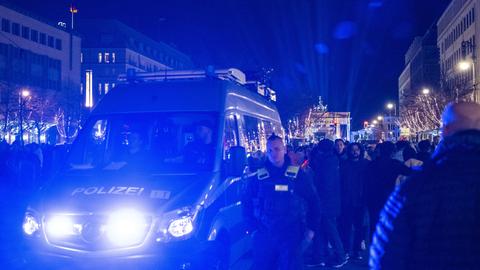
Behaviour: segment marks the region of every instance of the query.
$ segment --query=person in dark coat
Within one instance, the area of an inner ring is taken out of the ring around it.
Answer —
[[[423,162],[423,163],[427,162],[430,158],[432,153],[431,151],[432,147],[430,140],[423,140],[418,143],[418,148],[417,159]]]
[[[335,147],[334,145],[335,153],[340,161],[345,161],[348,157],[347,150],[347,146],[344,140],[342,139],[337,139],[334,141]]]
[[[327,264],[327,260],[330,265],[336,267],[342,267],[347,261],[344,249],[337,227],[337,219],[340,213],[341,202],[340,193],[339,160],[334,151],[334,143],[330,140],[326,139],[319,142],[317,146],[312,151],[311,161],[310,165],[314,173],[314,183],[320,199],[321,211],[321,222],[319,227],[315,228],[315,236],[313,242],[313,260],[310,266],[323,265]],[[333,257],[328,260],[328,242],[332,246],[333,252]]]
[[[344,246],[348,254],[353,258],[358,259],[362,259],[361,250],[361,243],[365,238],[365,234],[364,221],[366,213],[366,207],[364,189],[366,172],[369,161],[364,158],[364,150],[362,145],[358,143],[350,143],[347,149],[348,159],[341,163],[340,171],[341,179],[341,214],[339,220],[340,235]]]
[[[366,186],[365,187],[366,200],[370,222],[370,235],[372,235],[379,216],[380,212],[389,196],[394,190],[397,178],[399,175],[403,175],[407,176],[411,174],[412,170],[406,166],[400,161],[392,157],[395,152],[395,145],[391,142],[387,141],[377,146],[379,149],[379,157],[370,163],[367,169],[367,175],[365,181]]]
[[[480,105],[473,103],[448,104],[443,115],[443,138],[433,155],[431,160],[425,165],[422,171],[409,178],[404,184],[400,185],[390,197],[381,215],[370,252],[370,263],[371,269],[405,270],[410,269],[479,269],[480,265],[480,115]]]
[[[251,229],[256,231],[253,237],[253,269],[264,270],[272,269],[299,270],[303,269],[302,254],[302,245],[308,229],[317,226],[310,223],[318,223],[319,214],[318,207],[318,196],[312,182],[300,167],[292,165],[286,153],[285,145],[280,137],[273,135],[267,139],[267,159],[264,166],[246,180],[246,189],[242,199],[243,214],[246,222]]]

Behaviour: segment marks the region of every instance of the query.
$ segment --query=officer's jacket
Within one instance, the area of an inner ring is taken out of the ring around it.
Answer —
[[[315,220],[319,215],[319,200],[311,179],[307,177],[303,170],[298,166],[290,166],[288,159],[282,168],[275,167],[271,163],[267,161],[264,167],[257,170],[258,171],[246,179],[246,188],[242,202],[244,215],[248,223],[252,226],[262,229],[280,230],[287,229],[293,225],[300,223],[309,227],[311,222]]]

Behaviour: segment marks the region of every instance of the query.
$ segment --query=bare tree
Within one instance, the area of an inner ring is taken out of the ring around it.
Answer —
[[[79,91],[74,87],[66,87],[62,93],[59,99],[59,108],[56,113],[55,121],[57,125],[57,129],[60,135],[65,141],[67,143],[71,143],[77,135],[79,129],[80,129],[82,120],[85,113],[82,109],[81,104],[81,96]]]
[[[6,133],[11,132],[14,125],[14,116],[18,109],[18,92],[16,88],[12,84],[4,82],[0,82],[0,112],[1,128],[3,139],[5,139]]]
[[[432,91],[427,94],[421,94],[411,97],[414,102],[401,108],[400,126],[409,128],[412,133],[439,129],[441,125],[441,116],[442,112],[449,100],[447,96],[441,91]]]
[[[27,119],[29,130],[36,134],[38,142],[40,141],[41,134],[45,132],[48,128],[55,124],[56,114],[58,112],[59,104],[59,92],[52,90],[43,90],[41,94],[37,92],[36,93],[32,93],[32,97],[27,105],[28,112]]]

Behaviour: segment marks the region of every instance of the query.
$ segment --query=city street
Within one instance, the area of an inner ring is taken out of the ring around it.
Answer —
[[[478,198],[480,189],[480,0],[364,0],[360,1],[270,0],[64,1],[0,0],[0,270],[155,269],[192,270],[275,270],[289,268],[310,270],[425,269],[480,269],[480,239]]]

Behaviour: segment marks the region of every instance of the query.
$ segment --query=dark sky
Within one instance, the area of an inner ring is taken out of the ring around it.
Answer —
[[[273,69],[271,83],[278,93],[278,105],[284,119],[291,116],[317,101],[319,95],[323,96],[332,111],[351,111],[356,129],[364,121],[382,112],[386,102],[396,99],[398,77],[403,68],[404,54],[415,36],[422,35],[436,20],[451,0],[229,0],[137,0],[133,1],[95,0],[76,0],[75,5],[80,10],[76,18],[115,18],[158,40],[163,41],[190,55],[195,64],[201,68],[211,64],[217,67],[237,67],[243,70],[256,72],[265,69]],[[30,0],[14,0],[15,4],[54,21],[69,21],[68,8],[71,1],[63,0],[35,1]]]

